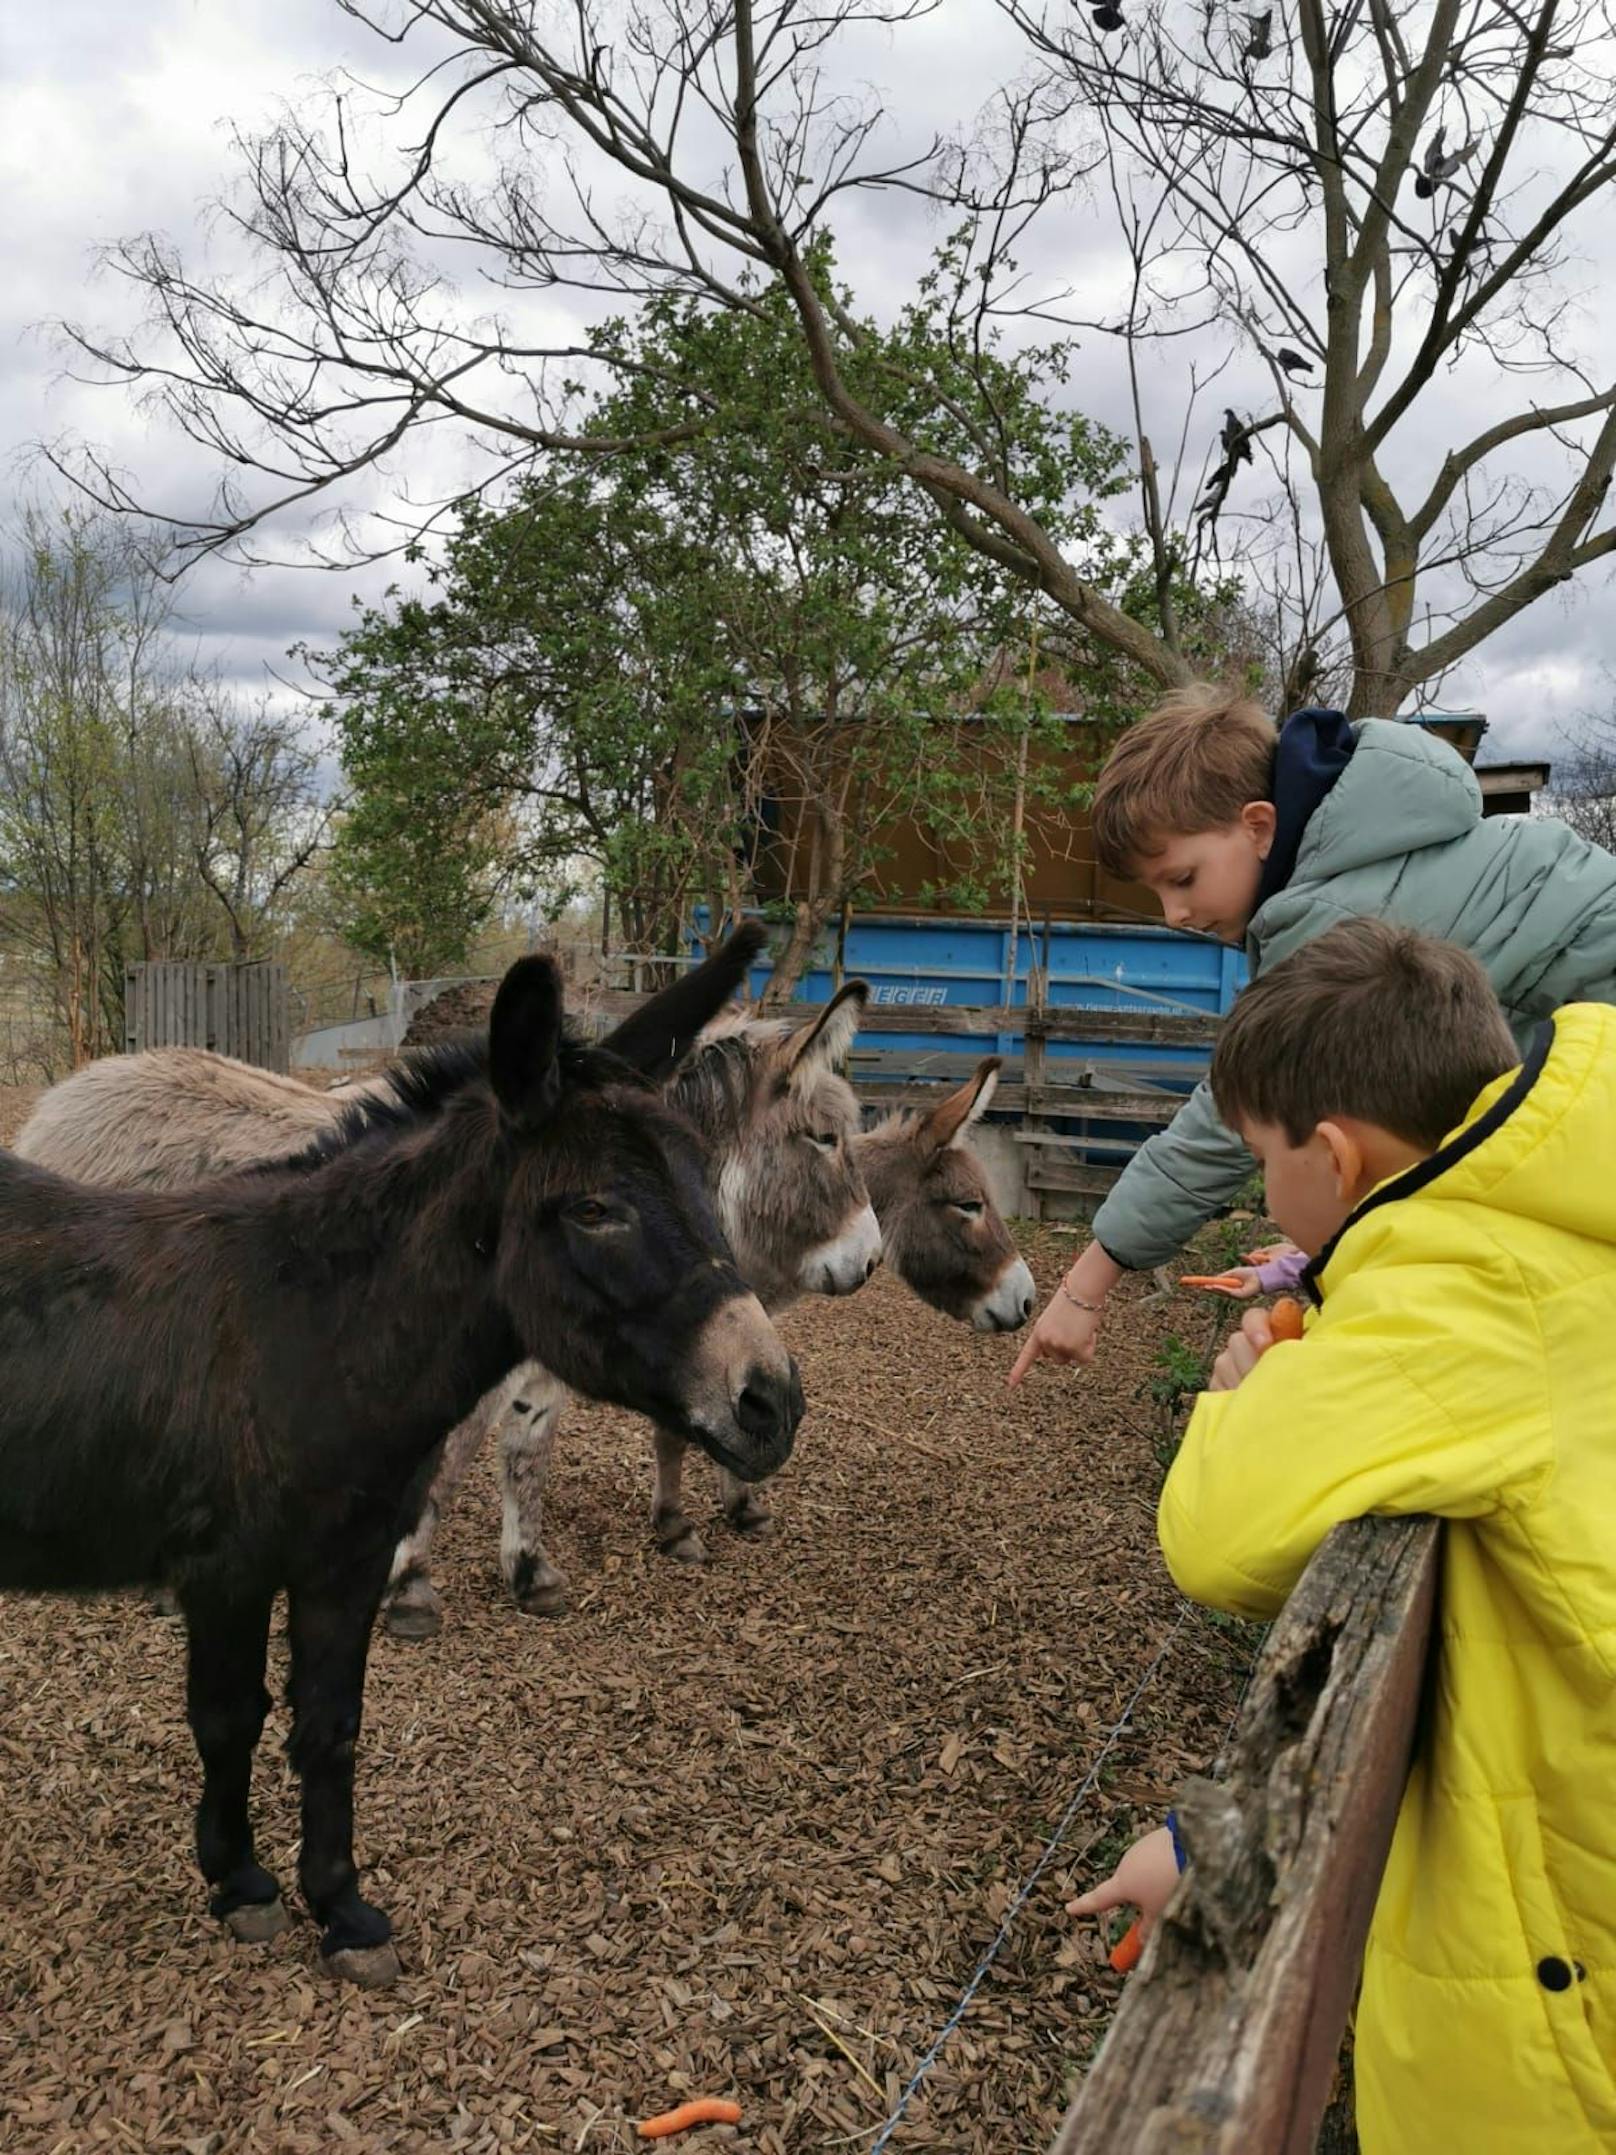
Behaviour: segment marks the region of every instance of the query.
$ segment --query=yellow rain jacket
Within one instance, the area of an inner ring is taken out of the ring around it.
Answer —
[[[1358,2129],[1365,2155],[1580,2155],[1616,2148],[1616,1008],[1577,1004],[1559,1012],[1520,1070],[1491,1086],[1434,1157],[1376,1189],[1347,1223],[1317,1268],[1321,1304],[1303,1340],[1273,1347],[1237,1391],[1201,1397],[1162,1495],[1158,1531],[1174,1579],[1196,1600],[1259,1618],[1275,1614],[1328,1529],[1360,1514],[1444,1516],[1438,1677],[1372,1921],[1357,2022]]]

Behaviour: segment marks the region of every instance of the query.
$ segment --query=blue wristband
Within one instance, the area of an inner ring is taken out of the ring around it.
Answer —
[[[1180,1832],[1176,1811],[1170,1810],[1166,1818],[1166,1826],[1170,1835],[1173,1853],[1178,1870],[1181,1874],[1187,1867],[1187,1859]]]

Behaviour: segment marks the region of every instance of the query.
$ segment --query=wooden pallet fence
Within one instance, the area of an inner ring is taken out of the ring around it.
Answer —
[[[1019,1117],[1017,1141],[1028,1149],[1023,1182],[1040,1217],[1045,1195],[1103,1196],[1146,1135],[1169,1122],[1185,1098],[1158,1080],[1189,1084],[1201,1075],[1220,1020],[1210,1014],[1091,1008],[1046,1002],[1042,974],[1034,971],[1028,1005],[871,1006],[865,1012],[848,1071],[862,1104],[876,1108],[927,1106],[971,1076],[1000,1034],[1020,1034],[1023,1052],[1006,1057],[992,1108],[995,1118]],[[586,1021],[600,1030],[630,1014],[644,998],[623,990],[592,990],[586,999]],[[1091,1061],[1046,1053],[1054,1041],[1103,1045],[1119,1051]],[[882,1047],[881,1037],[895,1034],[936,1038],[937,1047]],[[1125,1052],[1130,1045],[1153,1050],[1151,1057],[1132,1064]],[[1187,1051],[1180,1058],[1160,1053],[1177,1046]]]
[[[989,1036],[1002,1032],[1037,1033],[1047,1040],[1090,1041],[1208,1047],[1217,1035],[1218,1017],[1208,1014],[1088,1007],[1062,1004],[1043,1009],[996,1005],[869,1006],[861,1020],[860,1039],[883,1033]],[[615,1022],[631,1014],[646,998],[630,991],[595,989],[582,992],[585,1005],[602,1022]],[[783,1014],[808,1015],[817,1005],[786,1005]]]
[[[1176,1803],[1191,1866],[1128,1985],[1103,2045],[1052,2146],[1057,2155],[1308,2155],[1318,2141],[1411,1750],[1430,1637],[1440,1543],[1435,1520],[1363,1519],[1335,1529],[1315,1555],[1266,1641],[1231,1744],[1225,1778],[1190,1781]],[[1339,2117],[1333,2113],[1331,2148],[1350,2146]]]
[[[1042,1217],[1047,1196],[1102,1197],[1146,1136],[1169,1123],[1185,1098],[1159,1081],[1191,1082],[1201,1075],[1219,1022],[1216,1016],[1049,1005],[1042,974],[1033,970],[1027,1007],[983,1006],[875,1007],[866,1012],[849,1069],[861,1101],[874,1106],[923,1105],[971,1075],[993,1037],[1002,1031],[1021,1034],[1022,1054],[1005,1058],[994,1114],[1021,1118],[1015,1141],[1025,1149],[1023,1179],[1034,1213]],[[1047,1053],[1054,1041],[1104,1045],[1119,1051],[1091,1061]],[[939,1048],[885,1049],[868,1043],[892,1032],[932,1035]],[[974,1049],[946,1045],[963,1035],[976,1035],[985,1045]],[[1130,1063],[1128,1047],[1150,1048],[1152,1056]],[[1160,1051],[1176,1046],[1188,1051],[1178,1058]]]
[[[152,962],[128,966],[125,971],[125,1046],[130,1053],[161,1046],[190,1046],[208,1049],[281,1072],[290,1069],[289,998],[284,964],[272,961],[244,963]]]

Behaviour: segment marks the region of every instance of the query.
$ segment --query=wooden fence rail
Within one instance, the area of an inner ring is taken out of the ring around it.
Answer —
[[[1215,1015],[1047,1003],[1041,972],[1030,977],[1028,1005],[871,1005],[864,1013],[848,1070],[861,1103],[876,1108],[926,1106],[966,1079],[1003,1035],[1020,1036],[1021,1051],[1007,1056],[993,1106],[994,1118],[1019,1117],[1015,1142],[1026,1150],[1019,1180],[1028,1210],[1042,1217],[1045,1197],[1103,1197],[1144,1137],[1168,1123],[1183,1103],[1185,1087],[1202,1073],[1220,1021]],[[631,991],[593,989],[584,1000],[585,1021],[602,1027],[629,1015],[645,998]],[[1046,1052],[1055,1042],[1091,1045],[1104,1051],[1092,1058]],[[881,1046],[892,1034],[910,1036],[908,1047]],[[913,1046],[916,1035],[938,1045]],[[1130,1059],[1130,1046],[1147,1052]]]
[[[1035,1004],[1031,1007],[987,1005],[868,1006],[861,1020],[860,1034],[990,1035],[1012,1031],[1030,1039],[1097,1041],[1166,1045],[1211,1046],[1220,1020],[1213,1014]],[[588,1007],[611,1019],[627,1016],[646,999],[630,991],[599,989],[587,991]],[[787,1005],[786,1010],[800,1016],[810,1005]]]
[[[1304,2155],[1316,2146],[1407,1768],[1429,1642],[1439,1543],[1435,1520],[1363,1519],[1337,1529],[1318,1551],[1266,1640],[1230,1749],[1225,1778],[1189,1782],[1176,1806],[1191,1866],[1128,1986],[1098,2057],[1065,2118],[1050,2155]]]

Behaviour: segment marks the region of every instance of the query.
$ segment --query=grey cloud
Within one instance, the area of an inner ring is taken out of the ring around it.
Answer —
[[[8,29],[7,75],[0,87],[0,176],[9,206],[8,277],[0,287],[0,445],[77,432],[105,445],[116,462],[180,513],[201,508],[217,476],[200,450],[155,430],[123,394],[54,380],[60,360],[27,327],[52,314],[119,326],[129,298],[111,279],[87,280],[96,244],[143,227],[169,230],[193,260],[202,246],[198,209],[233,179],[226,123],[254,124],[344,61],[372,81],[400,64],[328,0],[144,0],[60,0]],[[1600,695],[1615,649],[1605,576],[1597,574],[1568,601],[1541,601],[1440,689],[1443,703],[1488,709],[1495,750],[1548,753],[1562,723]],[[984,84],[1011,79],[1024,60],[1019,36],[989,0],[954,0],[893,34],[866,30],[839,60],[855,93],[872,85],[887,114],[886,147],[914,147],[936,129],[970,128]],[[351,592],[374,598],[404,571],[396,564],[349,577],[294,570],[240,574],[208,563],[179,594],[199,654],[243,684],[259,680],[293,642],[328,643],[351,618]],[[908,196],[844,197],[837,221],[844,268],[862,306],[878,306],[912,289],[917,268],[945,225]],[[1046,292],[1074,283],[1092,311],[1117,296],[1126,267],[1101,208],[1080,197],[1049,217],[1021,251],[1030,288]],[[1412,488],[1448,445],[1493,414],[1484,371],[1445,380],[1437,404],[1397,443],[1396,483]],[[1273,392],[1259,360],[1243,353],[1207,388],[1191,429],[1179,513],[1186,513],[1223,405],[1267,410]],[[436,430],[399,461],[396,474],[355,492],[358,507],[383,507],[406,475],[419,496],[450,494],[480,469],[475,451]],[[1065,398],[1125,434],[1132,428],[1126,356],[1120,345],[1084,335]],[[1182,375],[1177,352],[1144,355],[1145,419],[1161,460],[1172,455],[1182,422]],[[552,300],[525,303],[534,317],[570,329],[576,310]],[[1582,310],[1590,337],[1602,327],[1596,263]]]

